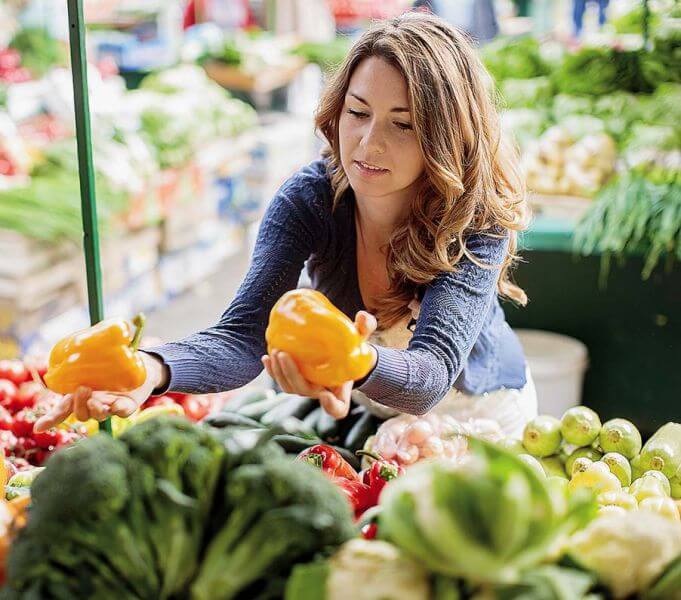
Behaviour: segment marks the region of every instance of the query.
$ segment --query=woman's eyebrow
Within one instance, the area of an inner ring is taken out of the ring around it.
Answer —
[[[366,100],[360,96],[352,92],[350,92],[347,94],[353,97],[366,106],[370,106]],[[404,113],[408,113],[410,109],[403,107],[393,107],[390,112]]]

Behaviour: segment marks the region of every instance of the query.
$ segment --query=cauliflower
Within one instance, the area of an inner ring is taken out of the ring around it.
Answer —
[[[607,514],[598,518],[583,530],[573,535],[568,545],[568,554],[582,566],[594,572],[599,578],[612,592],[615,598],[623,598],[648,588],[662,572],[668,564],[681,553],[681,524],[670,520],[663,516],[648,511],[634,511],[621,514]]]
[[[330,559],[330,567],[326,588],[326,600],[374,600],[378,598],[389,598],[393,600],[428,600],[430,596],[430,585],[426,571],[406,557],[394,546],[386,542],[353,539],[342,546],[335,556]]]

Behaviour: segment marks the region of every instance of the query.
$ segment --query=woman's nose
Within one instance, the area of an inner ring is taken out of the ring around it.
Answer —
[[[362,138],[362,145],[368,153],[372,153],[383,154],[386,149],[386,145],[385,138],[381,129],[380,125],[375,122],[368,124],[368,125]]]

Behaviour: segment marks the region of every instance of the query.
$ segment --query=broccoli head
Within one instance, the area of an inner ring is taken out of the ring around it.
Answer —
[[[191,597],[195,600],[226,600],[240,596],[244,590],[263,581],[286,577],[295,563],[312,559],[316,554],[333,549],[356,534],[348,503],[333,483],[312,466],[284,457],[265,458],[260,464],[246,464],[234,470],[227,479],[224,491],[225,505],[230,507],[222,528],[217,532],[208,545],[200,571],[191,588]]]

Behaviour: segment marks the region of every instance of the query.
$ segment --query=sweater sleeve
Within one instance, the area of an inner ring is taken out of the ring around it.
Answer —
[[[312,167],[307,168],[293,176],[276,194],[265,213],[259,231],[249,270],[235,297],[216,325],[183,339],[145,350],[162,359],[171,372],[169,385],[158,393],[170,390],[188,393],[210,393],[237,388],[253,380],[263,369],[259,358],[266,352],[265,331],[272,306],[287,291],[296,287],[303,265],[320,241],[327,238],[325,211],[323,204],[324,192]]]
[[[497,290],[498,276],[508,248],[508,237],[494,237],[490,235],[478,234],[470,238],[467,245],[469,251],[483,267],[467,257],[462,258],[454,272],[440,274],[425,291],[415,331],[407,350],[376,347],[378,359],[376,367],[358,389],[377,402],[406,413],[424,414],[433,408],[451,388],[461,372],[479,335]]]

